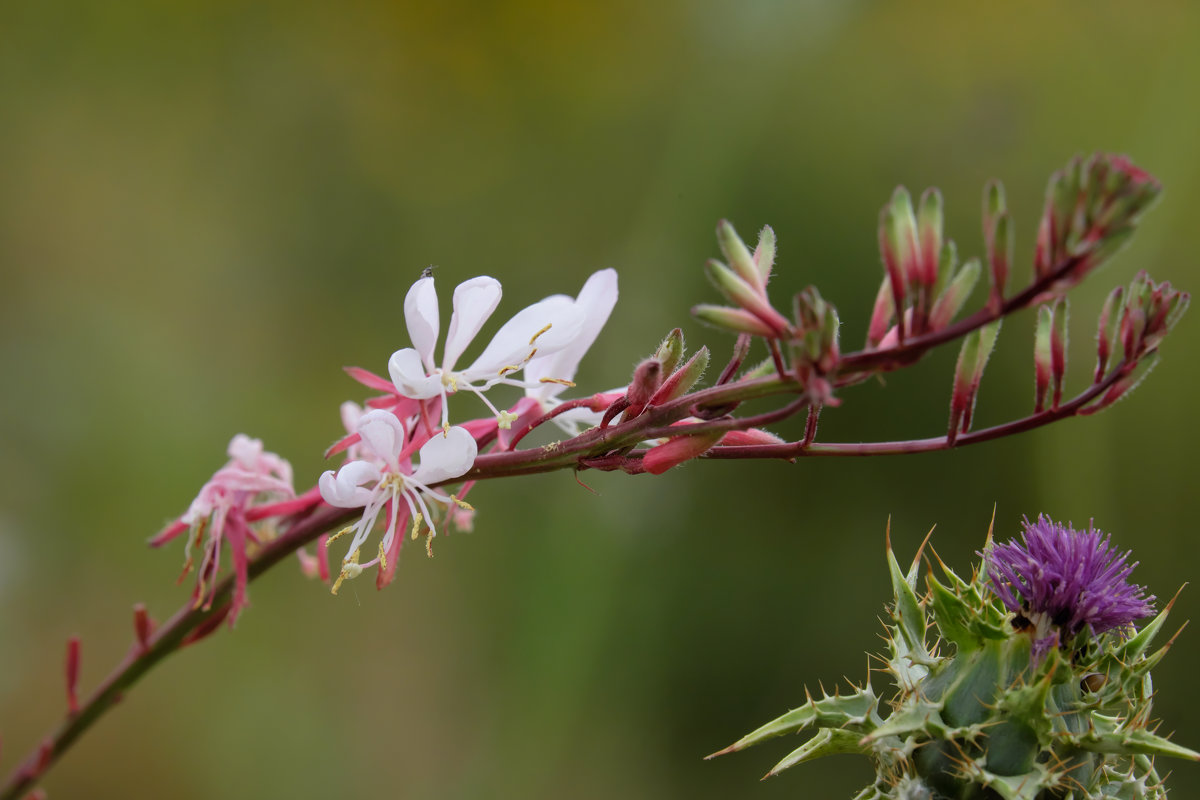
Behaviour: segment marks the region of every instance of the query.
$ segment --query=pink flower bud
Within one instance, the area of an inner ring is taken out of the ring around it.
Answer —
[[[920,280],[925,287],[932,286],[937,280],[939,272],[939,264],[943,243],[943,201],[940,192],[935,188],[929,188],[921,195],[918,217],[918,228],[920,256]]]
[[[886,334],[895,316],[895,305],[892,292],[892,284],[890,279],[886,274],[878,290],[868,328],[868,346],[878,347]]]
[[[66,688],[68,707],[68,713],[72,715],[77,714],[79,710],[78,693],[77,694],[80,664],[80,639],[76,635],[68,639],[67,645],[65,669]]]
[[[777,331],[766,324],[756,315],[743,309],[707,304],[698,304],[691,309],[691,313],[701,322],[715,327],[742,333],[748,333],[766,338],[773,338],[777,337]]]
[[[650,400],[649,405],[656,405],[664,403],[681,396],[692,388],[701,378],[709,362],[709,352],[707,348],[702,346],[686,363],[667,378],[658,389]]]
[[[751,429],[730,431],[724,434],[718,442],[723,446],[740,446],[773,445],[786,444],[785,440],[778,436],[762,429],[753,428]]]
[[[648,358],[639,363],[635,370],[626,394],[629,404],[625,419],[629,419],[640,414],[662,383],[662,364],[656,358]]]
[[[151,636],[154,629],[154,624],[150,617],[144,604],[138,603],[133,607],[134,615],[134,625],[135,639],[139,653],[144,653],[148,650]]]
[[[950,421],[947,436],[948,443],[953,444],[959,433],[969,431],[976,398],[983,373],[996,341],[1002,320],[997,320],[969,334],[964,339],[956,367],[952,391]]]
[[[991,280],[991,288],[988,303],[989,310],[997,314],[1003,305],[1005,289],[1010,269],[1011,255],[1013,248],[1013,233],[1008,211],[1002,211],[997,217],[987,239],[988,260]]]
[[[1053,313],[1048,306],[1043,305],[1039,308],[1035,339],[1034,357],[1035,371],[1035,413],[1041,413],[1046,407],[1046,399],[1051,381],[1052,367],[1052,339]]]
[[[1067,320],[1068,312],[1066,298],[1060,298],[1053,307],[1053,324],[1051,330],[1050,352],[1051,358],[1052,408],[1057,409],[1061,403],[1066,366]]]
[[[1111,355],[1111,351],[1118,323],[1121,316],[1123,293],[1123,287],[1116,287],[1109,295],[1099,317],[1097,339],[1097,364],[1094,376],[1094,382],[1099,383],[1104,376]]]
[[[723,436],[723,432],[717,432],[676,437],[650,449],[644,456],[642,462],[645,471],[656,475],[660,474],[676,466],[699,456],[713,447]]]

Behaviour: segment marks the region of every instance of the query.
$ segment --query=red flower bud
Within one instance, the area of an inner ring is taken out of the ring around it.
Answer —
[[[688,436],[675,437],[662,444],[656,446],[647,451],[642,460],[645,471],[656,475],[661,474],[671,468],[701,455],[715,445],[723,436],[722,431]]]

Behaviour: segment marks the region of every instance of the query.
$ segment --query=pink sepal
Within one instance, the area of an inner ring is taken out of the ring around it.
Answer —
[[[352,378],[363,385],[371,389],[391,395],[395,395],[396,391],[395,387],[390,380],[386,379],[360,367],[344,367],[344,371]]]

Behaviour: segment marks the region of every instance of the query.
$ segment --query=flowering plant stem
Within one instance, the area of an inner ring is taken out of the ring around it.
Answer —
[[[427,525],[427,543],[454,513],[473,514],[463,497],[477,481],[567,469],[657,474],[696,457],[736,459],[892,455],[949,449],[1011,435],[1108,407],[1136,384],[1157,355],[1157,346],[1187,308],[1188,295],[1140,274],[1127,289],[1114,289],[1100,317],[1095,375],[1080,395],[1061,403],[1065,367],[1066,293],[1116,250],[1159,190],[1157,182],[1122,158],[1102,155],[1075,161],[1051,180],[1030,284],[1006,298],[1012,236],[1001,193],[990,187],[984,216],[991,288],[986,306],[954,323],[982,270],[974,259],[958,269],[953,243],[942,240],[940,193],[923,194],[919,221],[906,191],[900,188],[881,216],[880,238],[885,274],[862,351],[842,353],[837,310],[811,286],[794,297],[791,319],[773,307],[766,291],[776,257],[774,233],[765,227],[753,252],[726,221],[718,225],[718,242],[729,263],[709,261],[709,276],[731,306],[701,305],[692,310],[701,320],[738,334],[731,359],[711,386],[695,388],[710,359],[707,347],[685,360],[682,332],[677,328],[635,370],[629,387],[572,400],[558,400],[616,301],[616,273],[605,269],[589,278],[577,298],[554,295],[511,317],[473,365],[461,368],[456,362],[500,301],[500,282],[482,275],[457,287],[442,361],[433,360],[440,320],[433,277],[424,272],[404,302],[412,346],[393,353],[388,380],[356,367],[348,371],[358,381],[383,395],[342,413],[349,433],[330,452],[346,452],[348,462],[299,497],[293,493],[291,466],[240,433],[229,446],[232,460],[207,483],[188,511],[150,542],[155,546],[184,535],[189,555],[205,538],[194,595],[157,630],[138,607],[133,648],[84,703],[78,703],[79,641],[68,643],[67,716],[0,785],[0,800],[16,800],[32,789],[52,764],[150,670],[168,655],[206,637],[246,606],[246,584],[296,552],[308,571],[330,579],[326,546],[334,537],[354,533],[332,590],[377,564],[380,588],[392,579],[408,519],[414,537]],[[841,403],[835,392],[914,363],[939,345],[963,340],[952,386],[948,432],[939,437],[885,442],[817,443],[820,410]],[[1034,413],[994,427],[971,431],[976,394],[1002,318],[1039,305]],[[448,397],[476,393],[496,416],[450,426]],[[525,435],[553,421],[569,429],[569,439],[517,449]],[[527,392],[511,411],[501,411],[482,396],[503,382]],[[803,413],[806,419],[802,436],[791,443],[763,429]],[[360,553],[381,519],[387,529],[374,559],[360,564]],[[779,406],[755,415],[735,416],[742,402],[778,397]],[[746,372],[741,369],[755,337],[762,340],[769,358]],[[222,550],[232,554],[233,573],[218,581]],[[567,412],[591,413],[587,429]],[[302,549],[317,540],[317,560]],[[463,483],[460,495],[438,489]]]
[[[711,387],[659,407],[629,421],[604,428],[594,428],[559,445],[481,455],[464,479],[479,480],[575,468],[624,469],[635,473],[640,454],[633,453],[613,459],[604,454],[668,432],[679,436],[680,427],[670,428],[670,423],[710,408],[781,393],[800,393],[800,397],[777,410],[752,417],[724,417],[686,425],[688,431],[724,431],[764,425],[806,409],[810,403],[797,383],[777,376]],[[0,800],[15,800],[23,796],[78,738],[119,701],[148,672],[168,656],[216,630],[227,614],[235,579],[231,574],[218,584],[210,602],[199,607],[190,601],[126,656],[75,713],[70,713],[14,771],[0,789]],[[778,445],[724,446],[709,450],[709,458],[793,458],[811,456],[854,456],[911,453],[947,449],[1029,430],[1078,413],[1081,408],[1108,389],[1121,373],[1123,363],[1114,368],[1105,379],[1056,409],[995,427],[963,435],[951,444],[946,436],[927,439],[874,443],[794,443]],[[356,516],[356,511],[320,506],[290,524],[286,532],[265,546],[249,563],[248,578],[252,581],[305,545]]]
[[[148,635],[144,642],[136,642],[130,652],[74,713],[69,713],[23,762],[12,773],[0,788],[0,800],[16,800],[32,789],[42,776],[84,733],[121,700],[126,692],[138,683],[142,677],[167,657],[215,631],[227,614],[235,578],[230,574],[216,587],[212,603],[201,606],[189,601],[167,621]],[[254,579],[325,531],[354,515],[352,511],[325,507],[313,511],[291,525],[288,531],[262,549],[249,565],[249,577]]]

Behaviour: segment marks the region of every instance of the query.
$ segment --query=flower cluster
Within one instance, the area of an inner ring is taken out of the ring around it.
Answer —
[[[358,368],[348,370],[353,377],[384,395],[370,400],[366,411],[349,402],[341,413],[349,434],[330,451],[347,450],[347,461],[338,471],[325,471],[318,484],[321,497],[332,507],[364,509],[360,519],[321,544],[348,534],[352,538],[332,589],[336,592],[344,580],[359,576],[366,567],[378,566],[377,586],[386,585],[394,574],[406,524],[415,539],[425,527],[428,547],[436,534],[440,511],[458,526],[469,526],[473,509],[460,496],[439,491],[437,487],[466,475],[483,445],[503,448],[514,422],[538,419],[560,404],[559,395],[572,384],[578,365],[608,319],[617,299],[617,274],[609,268],[592,274],[576,298],[555,294],[521,310],[504,323],[476,359],[463,368],[459,360],[497,308],[502,294],[500,282],[483,275],[458,284],[440,361],[434,355],[440,334],[440,315],[434,279],[427,271],[409,290],[403,306],[412,346],[395,351],[388,361],[389,380]],[[491,416],[451,424],[450,397],[461,392],[473,394],[487,406]],[[511,408],[501,409],[487,397],[488,390],[501,385],[521,388],[525,394]],[[386,511],[384,533],[373,556],[363,562],[362,549]],[[587,421],[585,408],[559,418],[560,424],[574,426]]]

